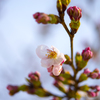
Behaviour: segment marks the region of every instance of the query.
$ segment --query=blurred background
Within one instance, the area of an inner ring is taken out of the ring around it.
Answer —
[[[54,80],[53,78],[49,76],[49,74],[45,68],[41,67],[40,59],[36,55],[35,51],[38,45],[44,44],[50,47],[52,45],[59,49],[62,53],[70,55],[70,42],[69,38],[61,24],[53,25],[49,25],[37,24],[33,18],[32,15],[37,12],[43,12],[47,14],[54,14],[58,15],[56,7],[56,1],[58,0],[0,0],[0,100],[51,100],[52,98],[53,97],[45,98],[40,98],[36,96],[32,95],[30,95],[24,92],[20,92],[16,94],[13,96],[9,96],[8,91],[6,88],[8,84],[17,85],[27,84],[25,80],[25,79],[30,72],[40,71],[41,75],[41,81],[44,88],[53,93],[60,95],[62,95],[63,94],[52,85],[52,84]],[[89,46],[90,46],[92,50],[94,53],[94,57],[89,62],[87,66],[92,72],[96,67],[100,69],[100,10],[99,12],[100,6],[100,1],[98,0],[71,0],[71,2],[68,7],[71,6],[77,6],[81,8],[82,12],[81,25],[74,39],[74,57],[77,51],[81,53],[83,49]],[[93,84],[100,85],[100,81],[98,80],[93,80],[89,79],[88,81],[82,83],[82,84],[86,84],[93,85]],[[65,17],[65,21],[69,28],[69,26],[70,20],[66,12]],[[100,100],[100,98],[99,97],[92,99],[87,97],[86,96],[84,100]],[[63,67],[67,70],[68,70],[72,71],[70,67],[64,65]],[[78,75],[80,75],[81,71]]]

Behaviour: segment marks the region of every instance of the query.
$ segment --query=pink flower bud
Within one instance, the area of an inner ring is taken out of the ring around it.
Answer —
[[[99,91],[100,91],[100,86],[95,86],[96,90]]]
[[[90,77],[93,79],[97,78],[98,77],[98,73],[91,72],[89,76]]]
[[[32,82],[32,80],[37,81],[39,80],[39,78],[38,73],[36,71],[35,73],[31,72],[28,76]]]
[[[55,97],[51,100],[61,100],[57,97]]]
[[[12,95],[13,95],[19,91],[18,86],[16,86],[8,85],[7,88],[9,90],[9,94]]]
[[[71,20],[76,20],[74,21],[80,20],[80,19],[82,16],[82,11],[79,7],[75,6],[71,7],[70,6],[67,10],[67,12]]]
[[[91,71],[87,68],[83,70],[85,71],[82,73],[86,74],[89,74],[90,72]]]
[[[37,23],[41,23],[46,24],[50,21],[50,17],[46,14],[45,13],[41,13],[37,12],[38,13],[33,14],[33,18],[35,18]]]
[[[100,73],[98,73],[98,75],[97,79],[100,79]]]
[[[40,74],[37,70],[34,74],[35,75],[39,78],[40,78]]]
[[[99,94],[99,92],[95,92],[96,96],[100,95]]]
[[[40,15],[40,13],[38,12],[34,14],[33,13],[33,18],[37,19]]]
[[[82,51],[82,56],[83,60],[88,61],[91,57],[92,59],[93,53],[90,48],[89,46],[87,49],[86,47],[86,49]]]
[[[93,72],[98,73],[99,73],[99,69],[96,68]]]
[[[96,93],[91,91],[92,92],[89,91],[87,92],[89,97],[95,97],[96,95]]]

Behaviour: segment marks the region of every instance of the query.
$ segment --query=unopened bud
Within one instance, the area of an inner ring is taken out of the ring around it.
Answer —
[[[62,4],[66,5],[67,7],[71,1],[72,0],[61,0]]]
[[[99,92],[95,92],[95,95],[98,96],[99,94]]]
[[[80,20],[80,19],[82,16],[82,11],[79,7],[75,6],[71,7],[70,6],[67,10],[67,12],[71,20],[75,20],[76,21]]]
[[[98,77],[98,73],[91,72],[89,76],[90,77],[93,79],[97,78]]]
[[[62,13],[63,9],[62,7],[62,3],[61,0],[57,0],[57,9],[59,13]]]
[[[32,80],[37,81],[40,79],[32,72],[28,75],[31,80],[32,82]]]
[[[99,69],[96,68],[93,72],[98,73],[99,73]]]
[[[100,73],[98,73],[98,75],[97,79],[100,79]]]
[[[100,86],[95,86],[95,89],[98,91],[100,91]]]
[[[89,97],[95,97],[96,95],[96,93],[91,91],[89,91],[87,92]]]
[[[16,86],[8,85],[7,88],[9,90],[9,94],[12,95],[13,95],[19,91],[18,86]]]
[[[91,58],[93,57],[93,53],[90,48],[89,46],[87,49],[86,47],[86,49],[82,51],[82,56],[83,60],[87,61]]]
[[[65,93],[66,93],[65,87],[64,87],[63,83],[59,81],[56,81],[52,84],[55,86],[61,91]]]
[[[85,71],[83,73],[88,75],[90,72],[91,71],[87,68],[83,70]]]
[[[48,15],[44,13],[40,13],[38,12],[34,14],[33,15],[33,16],[36,20],[37,23],[41,23],[46,24],[50,21],[50,19]]]

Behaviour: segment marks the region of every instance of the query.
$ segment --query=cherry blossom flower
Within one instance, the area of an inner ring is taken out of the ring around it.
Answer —
[[[46,67],[48,71],[48,72],[52,73],[56,76],[58,76],[62,70],[62,65],[66,60],[66,58],[65,58],[63,53],[59,53],[61,52],[56,48],[54,46],[50,46],[52,47],[50,48],[44,45],[41,45],[37,47],[36,52],[37,55],[40,59],[41,57],[41,66]]]

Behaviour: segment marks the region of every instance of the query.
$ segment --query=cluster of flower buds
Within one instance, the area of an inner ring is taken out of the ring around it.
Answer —
[[[68,14],[71,20],[71,23],[69,24],[73,35],[74,34],[77,32],[77,31],[80,25],[80,19],[82,16],[82,11],[79,7],[75,6],[71,7],[70,6],[67,10],[67,14]]]
[[[97,86],[91,86],[89,87],[93,90],[91,91],[87,91],[88,96],[90,97],[94,97],[98,96],[100,90],[100,86],[96,85]]]
[[[7,88],[9,90],[9,94],[12,95],[13,95],[18,92],[19,92],[19,90],[18,86],[8,85]]]
[[[56,48],[53,46],[50,48],[44,45],[41,45],[37,47],[36,52],[37,55],[40,59],[41,57],[41,66],[45,67],[46,69],[47,67],[48,72],[52,73],[56,76],[57,76],[61,73],[62,69],[62,65],[66,60],[66,58],[65,58],[63,53],[59,53],[61,52]]]
[[[90,71],[88,68],[86,68],[83,73],[87,75],[87,77],[89,77],[93,79],[100,79],[100,74],[98,69],[97,68],[93,70],[95,71],[91,72]]]
[[[89,97],[94,97],[98,96],[98,92],[88,91],[87,93]]]
[[[38,13],[33,14],[33,18],[35,19],[37,23],[47,24],[51,23],[49,24],[58,24],[60,21],[58,16],[51,14],[48,15],[44,13],[36,12]]]
[[[34,94],[39,96],[40,97],[45,97],[53,95],[47,91],[43,88],[42,88],[40,80],[39,81],[40,76],[39,72],[32,73],[32,72],[28,75],[29,79],[25,79],[27,80],[29,84],[28,85],[24,85],[18,86],[8,85],[7,88],[9,90],[9,94],[12,95],[13,95],[20,91],[25,91],[29,94],[33,94],[34,96]]]
[[[64,12],[71,1],[72,0],[57,0],[57,9],[60,14],[63,13],[64,13]]]

